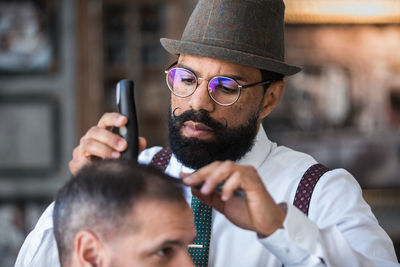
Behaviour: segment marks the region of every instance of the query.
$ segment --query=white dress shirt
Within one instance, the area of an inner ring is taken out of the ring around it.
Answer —
[[[269,140],[261,126],[252,150],[236,163],[243,165],[251,165],[256,168],[268,191],[277,203],[285,203],[287,208],[283,229],[279,229],[267,238],[259,239],[254,232],[241,229],[232,224],[221,214],[213,209],[212,216],[212,228],[209,261],[209,266],[222,267],[236,267],[295,266],[400,266],[397,261],[392,242],[384,230],[380,227],[369,206],[363,199],[360,186],[348,172],[342,169],[337,169],[325,173],[317,183],[311,199],[308,217],[292,205],[298,184],[305,171],[316,162],[311,156],[277,145]],[[16,267],[27,266],[59,266],[57,251],[52,229],[52,216],[53,204],[51,204],[43,214],[34,229],[25,240],[17,258]],[[177,178],[180,173],[190,173],[194,171],[182,165],[173,155],[165,172]],[[162,147],[153,147],[141,153],[139,159],[140,163],[148,163]],[[184,193],[189,204],[191,200],[191,192],[189,188]]]

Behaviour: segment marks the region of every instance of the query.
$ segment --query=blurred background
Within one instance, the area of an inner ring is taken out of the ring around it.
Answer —
[[[18,251],[25,237],[34,226],[42,212],[52,200],[57,189],[69,178],[68,165],[73,150],[82,135],[95,124],[104,112],[115,110],[114,88],[117,81],[124,78],[134,79],[136,86],[136,99],[141,135],[147,138],[149,145],[167,145],[167,110],[169,102],[169,92],[165,84],[164,69],[176,59],[162,49],[158,38],[165,37],[179,39],[189,16],[197,1],[192,0],[0,0],[0,266],[12,266]],[[264,127],[272,141],[311,154],[320,162],[331,168],[342,167],[350,171],[362,185],[365,195],[380,223],[394,241],[399,256],[400,248],[400,20],[400,0],[286,0],[286,56],[289,63],[304,67],[301,73],[286,79],[287,87],[280,105],[264,122]]]

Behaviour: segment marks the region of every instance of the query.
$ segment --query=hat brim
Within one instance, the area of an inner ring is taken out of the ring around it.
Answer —
[[[206,45],[199,43],[169,39],[165,38],[161,38],[160,41],[163,47],[170,53],[175,55],[184,54],[203,57],[213,58],[234,63],[266,70],[289,76],[297,73],[302,70],[299,67],[290,65],[280,61],[266,57],[251,54],[235,50],[231,50],[226,48],[214,46]]]

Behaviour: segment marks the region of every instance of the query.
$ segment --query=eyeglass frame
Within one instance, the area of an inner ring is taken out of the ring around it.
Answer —
[[[166,75],[166,82],[169,89],[175,96],[182,98],[186,98],[194,94],[194,93],[197,89],[199,86],[199,80],[203,80],[207,81],[207,89],[209,97],[217,104],[223,106],[230,106],[234,104],[239,100],[241,93],[242,89],[246,89],[252,87],[264,85],[269,84],[267,88],[268,89],[271,84],[277,80],[268,80],[254,83],[245,85],[241,85],[236,79],[230,77],[218,75],[214,76],[207,80],[207,79],[199,77],[192,71],[186,68],[178,67],[173,67],[179,62],[175,62],[169,66],[164,72]],[[223,78],[227,78],[233,80],[238,86],[239,92],[238,96],[235,101],[229,104],[224,104],[220,103],[211,95],[211,91],[209,87],[210,81],[214,79],[215,78],[219,78],[219,77]],[[189,94],[185,96],[177,95],[170,87],[168,80],[168,76],[169,72],[174,69],[182,69],[189,72],[195,76],[196,80],[196,86],[194,90]],[[265,89],[264,94],[266,91]]]

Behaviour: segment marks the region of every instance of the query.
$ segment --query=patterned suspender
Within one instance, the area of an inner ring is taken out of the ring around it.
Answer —
[[[151,166],[154,166],[160,169],[165,172],[166,169],[168,165],[172,154],[172,150],[169,148],[162,148],[161,150],[154,155],[150,163]]]
[[[315,187],[318,181],[324,173],[330,170],[330,169],[321,164],[315,164],[310,167],[304,174],[300,181],[296,191],[295,197],[293,203],[293,205],[300,209],[304,214],[308,216],[309,206],[311,197]]]
[[[300,209],[304,214],[308,215],[309,205],[312,194],[315,187],[320,177],[330,169],[321,164],[315,164],[310,167],[304,174],[300,181],[296,191],[295,197],[293,203],[293,205]],[[168,148],[164,148],[157,152],[154,156],[151,161],[150,165],[155,166],[159,168],[164,171],[168,165],[172,154],[172,151]]]

